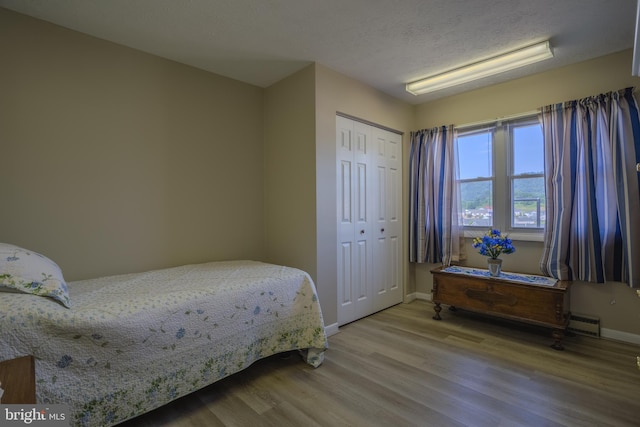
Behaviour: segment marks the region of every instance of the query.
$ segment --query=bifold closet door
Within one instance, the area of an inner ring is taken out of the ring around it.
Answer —
[[[337,163],[338,277],[338,324],[342,325],[361,318],[402,301],[401,270],[401,150],[401,136],[357,121],[336,116]]]
[[[370,314],[373,309],[372,293],[373,255],[371,225],[371,193],[372,177],[370,171],[371,131],[370,126],[341,117],[337,117],[337,137],[338,225],[338,323],[342,325]]]
[[[375,202],[373,228],[374,239],[373,246],[374,271],[373,276],[373,311],[378,311],[396,304],[402,302],[402,273],[401,269],[402,257],[401,195],[402,187],[401,162],[401,135],[378,128],[373,128],[372,133],[375,182],[373,188],[376,192],[373,198]]]

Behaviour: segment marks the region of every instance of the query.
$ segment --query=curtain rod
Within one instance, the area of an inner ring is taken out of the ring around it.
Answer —
[[[539,113],[539,110],[529,111],[512,115],[500,117],[493,119],[474,122],[455,126],[456,129],[463,129],[467,128],[493,124],[497,122],[508,120],[513,120],[525,117],[536,115]]]

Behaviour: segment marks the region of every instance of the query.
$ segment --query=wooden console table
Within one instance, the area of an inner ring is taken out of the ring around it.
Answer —
[[[35,379],[34,358],[31,356],[25,356],[14,359],[0,362],[0,378],[1,388],[5,390],[0,403],[4,404],[36,404],[35,389]]]
[[[558,281],[553,285],[544,285],[511,280],[505,278],[464,274],[444,271],[446,267],[439,267],[432,270],[433,280],[432,298],[435,312],[433,319],[440,320],[441,304],[449,305],[452,310],[459,308],[509,319],[552,328],[552,336],[555,342],[550,346],[557,350],[563,350],[562,340],[570,318],[568,296],[569,281]]]

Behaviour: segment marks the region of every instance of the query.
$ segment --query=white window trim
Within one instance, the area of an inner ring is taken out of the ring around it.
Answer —
[[[525,241],[544,242],[544,228],[511,228],[511,210],[507,208],[511,203],[512,196],[510,186],[514,176],[510,174],[513,169],[511,151],[513,147],[507,144],[506,134],[510,132],[509,124],[520,124],[537,121],[537,112],[531,112],[520,115],[497,120],[493,122],[487,122],[469,125],[458,128],[459,133],[470,133],[483,129],[493,128],[493,144],[492,148],[493,176],[493,227],[498,229],[515,241]],[[464,238],[470,238],[481,237],[487,231],[487,227],[469,226],[463,226]],[[497,224],[495,214],[499,210],[501,214],[501,221]],[[497,197],[498,194],[506,194],[506,197]],[[498,175],[505,179],[497,179]]]
[[[514,232],[508,231],[504,233],[511,239],[514,241],[525,241],[544,242],[544,230],[536,230],[528,233],[518,231]],[[465,227],[464,232],[464,237],[467,238],[472,239],[476,237],[481,237],[488,230],[485,228],[481,228],[477,227],[472,229],[469,227]]]

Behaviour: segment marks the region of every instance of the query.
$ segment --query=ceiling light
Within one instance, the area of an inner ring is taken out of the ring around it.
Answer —
[[[465,83],[500,73],[553,57],[549,42],[546,41],[541,43],[535,44],[475,63],[406,84],[406,90],[414,95],[418,95]]]

